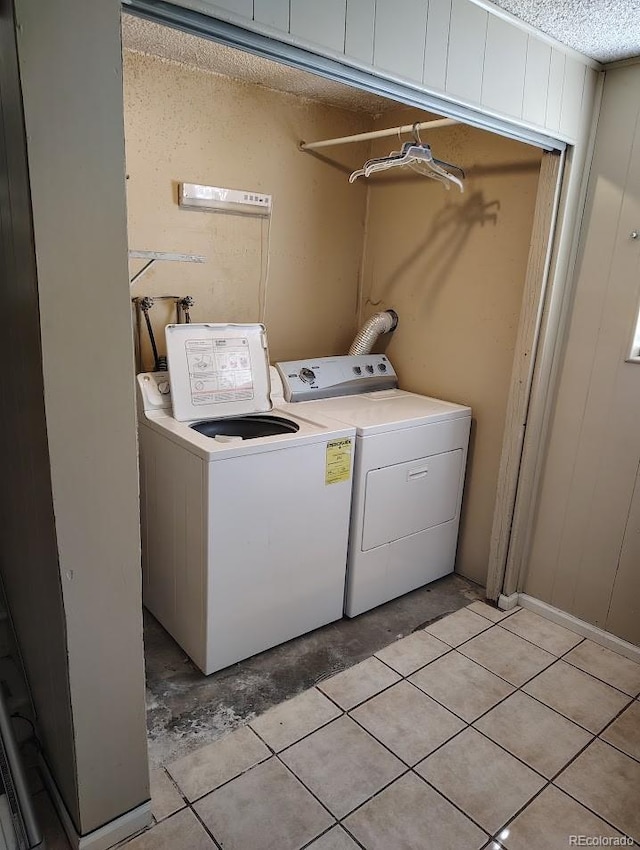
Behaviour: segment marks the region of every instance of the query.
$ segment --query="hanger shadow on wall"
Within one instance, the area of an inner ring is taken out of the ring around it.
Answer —
[[[444,204],[434,216],[426,232],[409,255],[405,257],[387,277],[376,285],[376,291],[368,294],[365,303],[376,307],[392,303],[399,289],[409,286],[409,292],[425,316],[432,310],[444,286],[455,270],[457,260],[472,232],[478,226],[497,226],[501,202],[497,199],[487,201],[481,189],[463,197],[449,192],[444,194],[430,181],[410,171],[369,179],[368,184],[376,191],[396,186],[423,183],[432,189],[425,200],[432,210],[436,204]],[[512,177],[529,173],[539,173],[540,165],[537,161],[514,161],[484,165],[479,164],[466,168],[467,185],[472,186],[474,180],[492,177]]]
[[[432,311],[440,293],[455,269],[457,260],[475,227],[497,224],[500,200],[486,201],[483,191],[477,191],[452,203],[448,198],[433,218],[425,233],[412,250],[376,287],[375,298],[373,291],[367,296],[366,303],[372,306],[393,302],[398,290],[408,288],[409,293],[425,314]],[[428,201],[433,204],[433,194]]]

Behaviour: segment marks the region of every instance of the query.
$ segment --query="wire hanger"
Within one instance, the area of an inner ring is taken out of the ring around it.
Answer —
[[[465,177],[464,171],[459,167],[433,157],[430,146],[421,140],[417,122],[413,127],[413,140],[404,142],[401,147],[400,151],[393,151],[386,156],[369,159],[360,169],[353,172],[348,179],[351,184],[361,176],[368,177],[377,172],[387,170],[391,168],[408,166],[418,173],[436,180],[449,189],[451,184],[457,185],[461,192],[465,190],[462,181],[451,173],[448,169],[453,169]]]

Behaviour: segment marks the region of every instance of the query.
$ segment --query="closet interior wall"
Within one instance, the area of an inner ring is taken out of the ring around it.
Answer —
[[[157,263],[132,286],[132,295],[189,294],[195,298],[192,321],[259,322],[260,286],[268,272],[265,318],[272,361],[346,352],[357,327],[357,297],[366,210],[366,185],[350,186],[347,175],[368,156],[369,144],[355,144],[339,149],[330,161],[298,151],[298,140],[348,135],[370,129],[371,117],[205,71],[172,61],[128,50],[124,52],[124,88],[129,248],[205,255],[205,264]],[[261,218],[183,210],[177,204],[178,184],[183,181],[272,194],[273,209],[270,223]],[[163,307],[159,301],[151,313],[155,326],[162,325]],[[142,338],[145,365],[152,366],[145,332]],[[140,267],[142,261],[131,261],[132,276]]]
[[[233,79],[165,59],[127,50],[124,59],[129,248],[205,254],[205,264],[157,264],[132,288],[132,294],[191,294],[196,300],[193,321],[247,322],[259,320],[260,282],[269,266],[265,317],[272,361],[346,353],[359,323],[378,310],[395,308],[401,320],[391,339],[381,339],[406,389],[472,406],[474,417],[456,570],[480,584],[485,584],[507,400],[526,269],[541,159],[539,149],[463,125],[422,133],[436,155],[467,170],[464,193],[402,168],[348,183],[348,175],[370,157],[384,155],[401,145],[394,137],[326,148],[316,153],[299,152],[297,144],[438,118],[409,108],[392,108],[375,117]],[[182,181],[253,190],[274,195],[271,225],[257,218],[186,211],[177,207],[178,182]],[[147,366],[152,365],[144,331],[143,352]],[[161,325],[162,306],[154,307],[154,321]]]
[[[379,310],[394,307],[401,320],[386,349],[405,389],[472,406],[473,422],[456,568],[462,575],[485,585],[506,408],[540,171],[541,150],[464,125],[423,132],[423,140],[430,143],[435,156],[463,167],[467,173],[463,195],[453,186],[448,192],[437,182],[403,169],[383,173],[371,178],[361,306],[362,319]],[[424,118],[424,113],[403,109],[383,115],[384,126],[406,125]],[[385,155],[396,144],[392,138],[375,141],[371,156]]]

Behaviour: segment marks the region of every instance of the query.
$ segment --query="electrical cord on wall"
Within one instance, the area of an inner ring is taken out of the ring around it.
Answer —
[[[260,257],[260,280],[258,297],[259,303],[259,322],[266,325],[266,314],[267,288],[270,265],[270,239],[271,217],[273,213],[273,201],[270,215],[261,220]],[[266,253],[265,250],[265,229],[266,231]]]

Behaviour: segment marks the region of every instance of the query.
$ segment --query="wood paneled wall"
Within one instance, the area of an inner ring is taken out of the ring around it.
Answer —
[[[583,225],[576,293],[542,483],[525,592],[632,642],[640,642],[640,502],[638,478],[640,459],[640,364],[627,362],[640,299],[640,243],[629,236],[640,224],[640,64],[607,72],[586,213]]]

